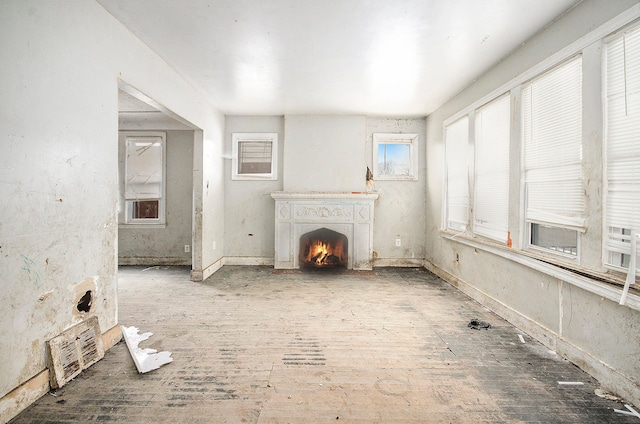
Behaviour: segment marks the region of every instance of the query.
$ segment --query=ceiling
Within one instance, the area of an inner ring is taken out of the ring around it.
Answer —
[[[539,31],[576,4],[579,0],[321,0],[96,0],[188,81],[202,92],[218,110],[227,115],[341,114],[363,114],[371,116],[412,117],[428,115]]]

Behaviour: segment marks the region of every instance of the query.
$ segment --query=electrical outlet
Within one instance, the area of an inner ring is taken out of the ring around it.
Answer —
[[[190,245],[186,244],[184,246],[184,251],[185,253],[189,253],[190,251]]]
[[[216,241],[213,241],[212,247],[214,251],[215,250],[216,250],[217,245],[216,247]]]
[[[401,240],[402,239],[398,238],[396,240],[395,246],[396,244],[396,247],[400,247],[401,245]]]

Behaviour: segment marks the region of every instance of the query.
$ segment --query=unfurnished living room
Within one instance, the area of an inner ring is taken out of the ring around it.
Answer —
[[[0,99],[1,169],[0,272],[0,423],[300,423],[347,422],[370,423],[640,423],[640,40],[640,0],[187,0],[3,0],[0,4]]]

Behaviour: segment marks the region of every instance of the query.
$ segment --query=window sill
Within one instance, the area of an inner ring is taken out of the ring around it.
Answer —
[[[552,263],[552,259],[527,252],[511,249],[499,244],[473,239],[461,234],[442,230],[441,234],[443,238],[463,244],[480,250],[485,251],[528,267],[537,271],[556,278],[619,304],[623,288],[614,287],[613,284],[624,285],[624,280],[611,275],[599,274],[571,264]],[[629,292],[624,306],[640,312],[640,296]]]
[[[233,180],[231,181],[277,181],[277,177],[271,176],[251,176],[233,175],[231,179]]]
[[[373,180],[374,182],[379,181],[418,181],[418,177],[416,176],[411,175],[407,176],[392,176],[386,175],[384,176],[380,175],[378,176],[374,176]]]
[[[120,223],[122,224],[118,224],[118,228],[121,229],[159,229],[166,228],[166,223]]]

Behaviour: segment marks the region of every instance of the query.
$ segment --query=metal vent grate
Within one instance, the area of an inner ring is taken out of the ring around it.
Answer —
[[[104,350],[97,316],[93,316],[82,322],[70,328],[58,336],[48,341],[49,353],[50,382],[52,388],[59,388],[75,377],[83,370],[104,357]]]

